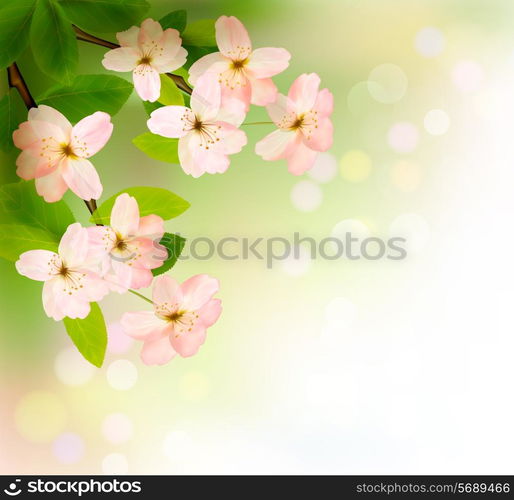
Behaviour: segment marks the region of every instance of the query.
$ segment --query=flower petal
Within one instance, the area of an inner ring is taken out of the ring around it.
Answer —
[[[33,148],[36,157],[40,153],[44,153],[46,158],[55,154],[60,155],[58,148],[61,143],[68,143],[71,129],[65,131],[53,123],[35,120],[23,122],[19,125],[18,129],[13,132],[13,141],[16,147],[20,149]]]
[[[282,94],[278,94],[276,100],[265,107],[271,119],[279,128],[288,129],[293,124],[296,119],[296,114],[294,110],[295,107],[293,102],[286,96]]]
[[[135,236],[138,230],[140,217],[138,204],[135,198],[126,193],[123,193],[116,198],[112,211],[111,210],[110,223],[112,228],[123,237]]]
[[[67,183],[64,181],[61,170],[59,168],[54,170],[48,175],[36,178],[35,183],[36,190],[39,195],[43,197],[46,202],[55,202],[61,200],[68,187]]]
[[[209,301],[215,293],[217,293],[219,289],[219,282],[217,279],[213,278],[206,274],[201,274],[193,276],[184,282],[180,287],[183,294],[183,304],[186,309],[192,311],[199,309]]]
[[[192,64],[189,70],[189,81],[195,86],[198,79],[207,72],[217,74],[222,73],[228,69],[230,63],[228,59],[219,52],[215,52],[204,56],[199,59]]]
[[[141,217],[139,221],[139,226],[137,232],[137,236],[144,236],[158,242],[162,237],[165,231],[164,227],[164,223],[163,219],[159,216],[153,214],[147,216]]]
[[[152,112],[150,118],[147,122],[147,126],[152,133],[171,138],[179,138],[185,136],[188,132],[188,127],[185,126],[189,122],[194,122],[194,116],[190,109],[183,106],[164,106]]]
[[[255,145],[255,153],[267,161],[274,161],[286,157],[288,153],[295,145],[296,133],[292,131],[276,130],[266,136]]]
[[[140,311],[138,312],[130,312],[124,313],[120,321],[121,324],[127,335],[138,340],[142,340],[159,337],[163,334],[163,330],[169,325],[164,321],[156,316],[153,311]]]
[[[288,167],[288,171],[294,175],[301,175],[306,171],[313,167],[318,152],[309,148],[301,141],[297,141],[297,145],[291,153],[287,158]]]
[[[289,52],[282,48],[275,48],[267,47],[255,49],[250,56],[247,68],[252,71],[253,75],[258,79],[269,78],[283,71],[288,67],[291,56]]]
[[[320,117],[326,117],[333,113],[333,95],[329,90],[325,88],[319,92],[313,109],[317,111]]]
[[[29,180],[35,178],[37,170],[41,171],[43,169],[38,168],[41,164],[40,158],[33,155],[30,150],[23,150],[18,156],[16,160],[16,164],[17,168],[16,172],[18,176],[25,180]],[[42,164],[47,165],[47,163],[45,162]]]
[[[156,70],[149,65],[141,64],[136,67],[133,73],[133,81],[136,90],[141,99],[154,102],[159,98],[161,84],[159,74]]]
[[[118,47],[120,48],[113,49],[105,53],[101,64],[107,69],[119,72],[124,72],[133,71],[136,67],[140,58],[140,52],[131,47]]]
[[[201,345],[205,342],[206,336],[206,328],[199,322],[193,329],[193,330],[177,336],[173,334],[170,336],[171,344],[175,351],[183,357],[190,357],[197,353]]]
[[[195,152],[198,148],[198,138],[193,134],[189,134],[179,139],[178,148],[178,154],[181,166],[184,172],[196,178],[201,176],[205,172],[201,165],[195,160]]]
[[[273,81],[269,78],[260,79],[250,78],[251,90],[251,100],[252,104],[260,106],[265,106],[269,104],[274,102],[277,98],[278,92],[277,88]]]
[[[90,306],[89,302],[83,299],[80,295],[74,294],[69,295],[63,288],[63,280],[59,278],[55,278],[45,282],[43,288],[43,306],[47,315],[57,321],[61,320],[65,317],[69,317],[73,319],[78,318],[83,319],[90,313]]]
[[[141,48],[144,53],[148,53],[152,51],[154,47],[159,46],[158,42],[159,42],[163,35],[163,31],[160,23],[150,18],[148,18],[142,22],[141,27],[138,38],[138,44]]]
[[[85,158],[89,158],[103,148],[111,136],[113,130],[113,126],[110,115],[104,112],[99,111],[86,117],[79,121],[72,129],[72,139],[71,146],[74,152],[79,156]]]
[[[309,148],[321,152],[326,151],[332,146],[333,140],[333,126],[331,120],[326,118],[318,122],[317,127],[308,138],[304,134],[303,138],[305,145]]]
[[[295,104],[297,115],[313,109],[318,95],[318,90],[320,82],[319,76],[315,73],[309,74],[302,74],[295,80],[289,90],[288,96]]]
[[[88,233],[86,228],[82,227],[80,223],[72,223],[67,229],[60,241],[58,251],[60,256],[63,260],[66,267],[74,267],[84,262],[88,252]]]
[[[134,26],[125,31],[120,32],[116,33],[116,37],[119,43],[123,47],[132,47],[134,48],[138,47],[138,40],[140,29],[140,27]]]
[[[190,105],[194,114],[200,117],[201,121],[209,121],[215,119],[220,108],[221,100],[221,89],[216,77],[210,74],[207,74],[198,79],[191,96]]]
[[[247,31],[243,24],[235,17],[221,16],[216,22],[215,26],[216,32],[216,38],[217,44],[222,54],[233,60],[243,60],[247,58],[251,52],[251,42]]]
[[[212,148],[214,152],[225,154],[232,154],[239,153],[247,143],[247,137],[245,132],[233,125],[225,122],[216,122],[217,130],[217,135],[220,140],[215,143]]]
[[[164,335],[159,338],[145,341],[140,355],[143,362],[147,365],[164,365],[177,355],[171,344],[169,335]]]
[[[170,72],[180,67],[185,63],[187,56],[187,51],[183,49],[180,34],[176,29],[168,28],[163,33],[158,42],[157,50],[152,50],[152,60],[151,64],[160,72]]]
[[[50,270],[52,261],[56,261],[60,262],[59,256],[53,252],[45,250],[31,250],[21,254],[18,261],[15,264],[18,273],[33,280],[42,281],[46,281],[52,277]]]
[[[218,319],[222,311],[221,300],[219,299],[210,299],[205,305],[200,308],[197,312],[202,323],[205,327],[209,327],[213,325]]]
[[[180,287],[176,280],[166,275],[157,276],[154,281],[152,297],[155,305],[158,306],[166,304],[182,303],[182,292]]]
[[[69,132],[73,126],[71,124],[65,116],[57,110],[49,106],[45,105],[39,105],[38,107],[30,109],[28,115],[29,121],[34,120],[51,123],[64,131]]]
[[[99,176],[92,163],[88,160],[84,158],[71,159],[67,158],[63,161],[62,176],[67,185],[76,195],[85,200],[99,199],[102,193],[103,189]]]
[[[230,159],[224,154],[213,151],[207,151],[203,149],[199,149],[193,152],[193,158],[196,169],[196,173],[200,168],[203,173],[208,173],[213,174],[225,172],[230,164]],[[191,174],[195,177],[197,175]]]

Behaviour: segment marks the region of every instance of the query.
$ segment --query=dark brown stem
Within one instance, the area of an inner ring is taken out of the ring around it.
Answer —
[[[12,63],[7,69],[8,75],[8,83],[10,88],[15,88],[18,92],[23,100],[28,110],[29,109],[37,106],[22,76],[16,63]]]
[[[97,45],[112,49],[121,47],[118,44],[102,39],[90,34],[85,32],[81,29],[74,25],[73,26],[76,34],[76,38],[79,40],[88,42]],[[192,91],[191,87],[187,84],[183,77],[170,73],[166,73],[168,77],[172,79],[179,89],[190,95]]]
[[[10,88],[15,88],[18,92],[28,110],[37,107],[37,104],[33,98],[26,83],[25,82],[21,73],[16,63],[12,63],[7,69],[8,77],[8,83]],[[97,207],[96,200],[84,201],[90,213],[93,214]]]

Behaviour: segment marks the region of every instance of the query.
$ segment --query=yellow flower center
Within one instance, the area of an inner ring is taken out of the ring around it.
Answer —
[[[149,56],[143,56],[138,62],[139,65],[148,65],[152,62],[152,58]]]
[[[68,158],[75,159],[77,158],[77,156],[72,148],[70,144],[64,143],[63,142],[60,146],[60,151],[63,156]]]

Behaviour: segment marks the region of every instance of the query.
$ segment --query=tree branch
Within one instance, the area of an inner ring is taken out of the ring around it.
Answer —
[[[97,45],[112,49],[119,48],[120,46],[114,43],[97,37],[86,32],[74,25],[72,26],[75,31],[77,40],[85,41]],[[179,89],[188,94],[191,95],[192,89],[186,82],[183,77],[170,73],[165,74],[172,79]]]
[[[16,63],[14,62],[7,68],[8,80],[8,84],[10,88],[15,88],[18,92],[24,102],[25,106],[29,110],[38,106],[33,98],[25,81]],[[88,201],[84,200],[85,203],[91,215],[97,208],[96,200],[93,199]],[[102,225],[101,223],[96,225]]]

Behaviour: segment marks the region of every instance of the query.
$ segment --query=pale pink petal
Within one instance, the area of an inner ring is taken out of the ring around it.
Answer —
[[[322,152],[328,150],[332,146],[333,140],[333,126],[331,120],[326,117],[317,123],[317,128],[313,129],[311,135],[307,136],[303,135],[303,139],[306,146],[313,150]]]
[[[183,303],[185,308],[192,311],[198,309],[206,304],[219,289],[219,282],[217,279],[213,278],[206,274],[201,274],[193,276],[184,282],[180,287],[183,294]]]
[[[107,69],[119,72],[124,72],[133,71],[136,67],[140,58],[140,52],[131,47],[120,47],[106,52],[102,61],[102,65]]]
[[[179,335],[172,334],[170,338],[172,346],[178,354],[183,357],[190,357],[197,353],[202,344],[205,342],[206,336],[206,331],[204,326],[200,323],[194,326],[193,331],[186,332]]]
[[[269,78],[261,79],[250,78],[251,92],[251,100],[252,104],[260,106],[265,106],[275,101],[277,97],[278,93],[276,86],[273,81]]]
[[[56,321],[60,321],[65,317],[65,313],[62,312],[59,302],[56,295],[54,291],[56,287],[60,286],[60,283],[58,279],[53,279],[46,282],[43,287],[42,294],[42,298],[43,306],[45,313]]]
[[[182,47],[180,47],[173,58],[165,60],[161,60],[160,58],[156,58],[152,61],[151,65],[160,73],[167,73],[172,72],[184,65],[187,59],[187,55],[188,53],[186,49]]]
[[[156,306],[167,304],[182,303],[182,293],[179,283],[168,275],[161,275],[156,277],[154,281],[152,297],[153,301]]]
[[[194,86],[199,78],[207,72],[211,72],[218,76],[229,68],[230,61],[219,52],[214,53],[208,54],[199,59],[192,64],[189,70],[189,80]]]
[[[222,311],[221,300],[219,299],[211,299],[203,306],[197,311],[200,320],[205,327],[209,327],[213,325],[218,319]]]
[[[83,319],[90,313],[90,306],[89,302],[82,300],[80,296],[73,294],[69,295],[63,288],[63,280],[59,278],[55,278],[44,283],[42,297],[43,295],[43,306],[47,315],[57,321],[61,320],[65,317],[69,317],[73,319],[78,318]]]
[[[153,275],[150,269],[145,269],[136,267],[132,267],[132,275],[131,279],[130,288],[136,289],[145,288],[149,287],[151,284],[153,279]],[[158,263],[155,267],[159,267]]]
[[[83,293],[86,297],[89,302],[94,302],[102,300],[109,292],[109,288],[108,284],[97,275],[85,269],[82,269],[86,275],[83,281]]]
[[[39,105],[38,107],[30,109],[28,115],[29,121],[34,120],[51,123],[66,132],[69,132],[73,126],[71,124],[65,116],[57,110],[49,106],[45,105]]]
[[[301,114],[310,110],[314,107],[318,94],[318,90],[320,82],[319,76],[315,73],[309,74],[302,74],[295,80],[289,90],[288,96],[290,100],[294,102],[297,114]]]
[[[159,242],[161,237],[151,238],[137,237],[130,242],[128,246],[133,249],[136,255],[135,259],[131,261],[132,268],[140,269],[153,269],[161,266],[164,260],[166,260],[168,256],[167,250]]]
[[[52,277],[51,269],[54,267],[51,262],[60,263],[60,258],[56,253],[45,250],[31,250],[21,254],[18,261],[15,264],[18,273],[33,280],[42,281],[46,281]]]
[[[291,56],[289,52],[282,48],[258,48],[253,51],[246,66],[252,72],[255,77],[260,79],[271,77],[283,71],[288,67]]]
[[[110,266],[110,270],[103,278],[106,282],[112,291],[121,294],[123,294],[127,292],[131,285],[133,272],[133,268],[124,262],[117,260],[117,258],[110,253],[108,256]]]
[[[179,139],[178,148],[178,154],[181,166],[184,172],[196,178],[200,176],[205,172],[201,165],[196,162],[194,154],[197,151],[199,142],[195,134],[191,133]]]
[[[133,81],[136,90],[141,99],[154,102],[159,98],[161,85],[159,74],[156,70],[149,65],[145,64],[139,64],[133,72]]]
[[[56,169],[51,173],[42,177],[36,178],[35,183],[37,193],[44,198],[45,202],[54,202],[59,201],[67,190],[68,186],[64,180],[60,169]]]
[[[160,23],[150,18],[148,18],[142,22],[140,32],[139,30],[138,43],[144,53],[150,53],[155,46],[158,46],[158,42],[159,42],[163,35],[163,31]]]
[[[295,107],[293,102],[286,96],[282,94],[278,94],[275,101],[267,105],[266,109],[273,122],[280,128],[286,129],[293,125],[296,120],[297,116],[294,110]]]
[[[86,117],[79,121],[72,129],[72,138],[71,147],[76,155],[85,158],[89,158],[103,148],[111,136],[113,130],[113,126],[110,115],[104,112],[99,111]]]
[[[171,138],[179,138],[185,136],[188,132],[189,127],[187,124],[195,120],[194,116],[190,109],[183,106],[164,106],[152,112],[150,118],[147,122],[147,126],[152,133]]]
[[[57,150],[60,143],[68,143],[71,129],[65,131],[59,127],[52,123],[34,120],[31,120],[20,124],[18,129],[13,132],[13,141],[16,147],[22,149],[33,148],[36,156],[39,156],[39,153],[43,153],[47,156],[60,155],[59,151],[55,152],[52,150]],[[50,143],[50,148],[46,147]]]
[[[161,239],[165,231],[164,227],[164,223],[163,219],[159,216],[151,214],[147,216],[141,217],[139,221],[139,227],[137,231],[137,236],[145,236],[158,241]]]
[[[135,198],[126,193],[123,193],[117,197],[111,212],[110,220],[110,224],[113,229],[124,237],[131,236],[135,236],[138,230],[140,217],[138,204]]]
[[[99,258],[107,253],[109,253],[115,244],[116,237],[115,232],[111,227],[105,226],[92,226],[85,229],[88,231],[88,252],[91,258],[96,256]]]
[[[234,60],[243,60],[247,58],[251,52],[251,42],[247,31],[243,24],[235,17],[221,16],[216,22],[215,26],[216,30],[216,38],[217,44],[222,54]]]
[[[291,150],[295,145],[296,133],[292,131],[276,130],[266,136],[255,145],[255,153],[260,156],[265,160],[270,161],[274,161],[286,157]]]
[[[333,113],[333,95],[329,90],[325,88],[319,92],[313,109],[318,112],[321,117],[326,117]]]
[[[120,45],[126,47],[134,47],[134,48],[138,47],[138,40],[140,28],[136,26],[132,26],[132,27],[125,31],[120,32],[116,33],[116,37]]]
[[[217,127],[216,134],[219,139],[213,146],[213,151],[224,154],[232,154],[239,153],[243,147],[247,144],[247,137],[244,131],[240,130],[235,126],[225,122],[216,122],[215,125]]]
[[[226,171],[230,163],[229,158],[225,154],[217,152],[213,150],[207,150],[203,149],[201,150],[197,150],[193,152],[193,159],[196,166],[195,172],[197,172],[201,169],[202,173],[209,173],[211,174],[222,173]],[[192,173],[193,177],[197,177],[196,173]]]
[[[288,167],[288,171],[295,175],[300,175],[311,168],[314,164],[316,157],[318,153],[304,145],[302,141],[297,141],[297,146],[291,153],[287,158]]]
[[[247,81],[246,85],[239,86],[232,89],[223,84],[221,88],[222,97],[221,102],[222,108],[238,118],[245,115],[248,112],[251,100],[251,95],[252,91],[251,84]]]
[[[168,326],[167,322],[157,317],[153,311],[140,311],[138,312],[130,312],[124,313],[120,321],[121,324],[125,331],[129,336],[138,340],[144,340],[150,338],[160,337]]]
[[[75,159],[67,158],[63,161],[62,176],[67,185],[76,195],[85,200],[99,199],[102,193],[103,189],[100,179],[97,172],[91,162],[84,158],[79,158]]]
[[[60,241],[58,252],[67,267],[73,267],[83,262],[86,258],[88,250],[88,231],[78,223],[70,224]]]
[[[209,121],[214,119],[217,115],[220,108],[221,100],[221,91],[220,86],[216,79],[209,74],[207,74],[198,79],[191,96],[191,108],[195,115],[199,116],[202,121]]]
[[[161,337],[154,339],[145,341],[142,348],[140,356],[142,361],[147,365],[161,365],[165,364],[175,357],[176,353],[171,344],[169,335],[162,335]]]
[[[16,172],[18,176],[25,180],[29,180],[35,178],[36,174],[36,170],[37,171],[42,169],[37,167],[41,164],[39,157],[35,157],[30,151],[24,150],[18,156],[16,160],[16,164],[17,168]]]
[[[177,56],[182,44],[180,34],[176,29],[168,28],[163,33],[158,42],[158,46],[151,54],[152,59],[151,64],[155,67],[163,67],[171,65],[178,60]],[[185,61],[185,54],[184,59],[180,65],[170,69],[165,69],[163,72],[171,71],[183,65]]]

